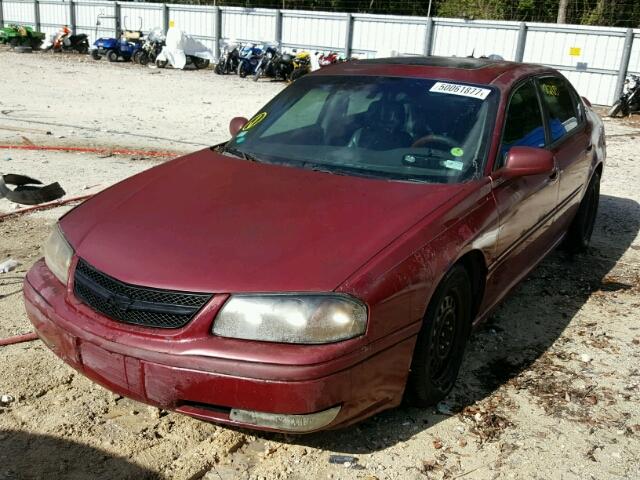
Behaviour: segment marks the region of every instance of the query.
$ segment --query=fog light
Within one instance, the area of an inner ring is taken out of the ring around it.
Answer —
[[[341,408],[339,405],[330,409],[310,414],[277,414],[262,412],[236,409],[232,409],[229,416],[231,420],[256,426],[294,432],[307,432],[316,430],[324,427],[330,424],[337,416]]]

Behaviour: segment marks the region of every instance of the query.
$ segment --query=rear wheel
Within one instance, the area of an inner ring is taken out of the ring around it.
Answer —
[[[137,64],[141,64],[140,59],[144,54],[144,51],[140,50],[139,50],[135,52],[132,57],[132,62]]]
[[[89,46],[87,42],[82,42],[76,47],[78,52],[82,54],[87,54],[89,51]]]
[[[106,58],[111,62],[117,62],[118,60],[118,53],[113,50],[108,50],[106,53]]]
[[[457,264],[444,277],[430,301],[416,344],[406,393],[407,401],[418,406],[427,406],[437,403],[449,393],[455,384],[471,328],[472,295],[469,275],[463,266]]]
[[[290,81],[294,81],[308,73],[308,70],[305,68],[298,68],[294,69],[290,76]]]
[[[593,231],[597,214],[599,204],[600,188],[600,173],[594,173],[579,207],[566,235],[564,245],[567,250],[572,253],[577,253],[585,251],[588,248]]]
[[[168,62],[167,60],[156,60],[156,66],[159,68],[164,68],[167,66]]]
[[[99,60],[102,58],[98,50],[96,49],[95,49],[91,51],[91,57],[95,60]]]

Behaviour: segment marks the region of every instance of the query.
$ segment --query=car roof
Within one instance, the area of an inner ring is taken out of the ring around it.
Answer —
[[[479,84],[494,85],[501,89],[509,87],[522,78],[541,73],[550,73],[557,74],[557,71],[545,66],[484,58],[428,56],[407,56],[399,57],[357,60],[348,61],[323,68],[313,74],[343,75],[402,76],[456,81]]]

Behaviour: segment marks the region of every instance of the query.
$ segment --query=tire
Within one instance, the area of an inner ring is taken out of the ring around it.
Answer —
[[[132,57],[132,62],[137,64],[141,64],[140,59],[143,55],[145,52],[141,50],[137,50]]]
[[[197,57],[193,56],[195,57],[192,57],[192,62],[194,65],[196,69],[206,69],[210,64],[210,60]]]
[[[156,60],[156,66],[159,68],[166,68],[168,61],[166,60]]]
[[[99,52],[99,50],[95,49],[91,51],[91,57],[95,60],[100,60],[102,57]]]
[[[614,118],[621,112],[622,108],[622,104],[618,100],[611,108],[608,113],[608,116]]]
[[[247,72],[245,68],[244,67],[244,63],[242,62],[240,63],[239,64],[237,70],[238,75],[240,78],[244,78],[247,76]]]
[[[13,50],[17,53],[31,53],[33,52],[33,48],[31,46],[19,45],[13,48]]]
[[[76,47],[77,51],[81,54],[88,54],[89,52],[89,45],[86,43],[81,43]]]
[[[105,55],[109,62],[117,62],[118,60],[118,53],[113,50],[107,50],[106,55]]]
[[[290,81],[294,81],[308,73],[308,70],[305,68],[297,68],[292,71],[292,72],[290,76]]]
[[[413,405],[423,407],[435,404],[444,399],[454,386],[463,358],[466,345],[470,334],[472,321],[471,314],[473,301],[469,274],[463,266],[455,265],[444,277],[437,288],[427,308],[422,327],[417,339],[405,396],[407,401]]]
[[[223,68],[221,64],[219,63],[215,65],[214,69],[214,73],[220,75],[224,74]]]
[[[262,69],[259,67],[256,71],[253,76],[253,81],[256,82],[259,80],[262,74]]]
[[[137,63],[138,63],[143,66],[147,66],[150,62],[151,64],[151,59],[149,55],[145,52],[140,52],[140,53],[137,57]]]
[[[593,231],[598,210],[600,193],[600,175],[597,171],[593,175],[578,209],[565,237],[564,246],[570,253],[578,253],[586,251],[589,245]]]

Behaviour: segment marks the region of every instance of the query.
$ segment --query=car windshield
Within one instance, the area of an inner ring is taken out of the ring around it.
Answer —
[[[498,93],[495,88],[418,78],[363,76],[339,76],[313,75],[296,80],[248,122],[224,148],[227,153],[251,160],[289,165],[341,174],[384,178],[396,180],[444,183],[464,182],[480,176],[486,159],[490,134],[493,126]]]

